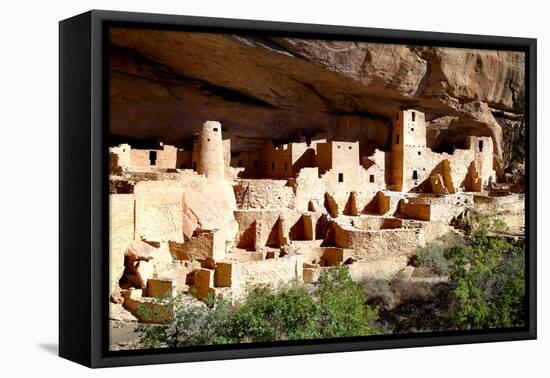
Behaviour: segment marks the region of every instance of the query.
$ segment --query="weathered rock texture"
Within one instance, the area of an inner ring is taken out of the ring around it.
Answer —
[[[399,107],[419,107],[425,109],[428,123],[429,147],[445,149],[464,142],[464,135],[490,136],[494,139],[497,161],[502,160],[499,175],[512,161],[512,147],[522,109],[524,90],[524,57],[523,53],[350,42],[258,37],[129,29],[114,29],[111,33],[110,89],[111,95],[111,134],[124,140],[161,141],[178,145],[190,138],[207,119],[218,119],[224,126],[224,135],[231,139],[233,152],[257,149],[262,146],[265,138],[287,140],[297,133],[310,136],[328,132],[330,138],[336,134],[339,140],[359,141],[370,149],[387,146],[391,135],[392,118]]]

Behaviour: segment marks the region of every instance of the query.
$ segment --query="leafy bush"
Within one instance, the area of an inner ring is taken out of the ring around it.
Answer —
[[[294,284],[290,289],[279,292],[274,291],[268,287],[256,287],[249,293],[244,301],[237,309],[229,321],[228,333],[231,339],[243,342],[264,342],[276,340],[294,340],[318,337],[317,319],[319,312],[319,305],[310,294],[305,291],[303,287]]]
[[[242,304],[238,306],[230,322],[230,338],[244,342],[261,342],[279,340],[292,340],[367,335],[378,333],[375,323],[377,319],[377,312],[366,304],[366,296],[363,290],[350,277],[346,267],[331,269],[320,276],[317,290],[310,294],[301,286],[295,284],[288,289],[280,291],[275,291],[267,287],[258,287],[251,291]]]
[[[451,304],[449,310],[449,318],[454,327],[460,329],[469,329],[519,327],[523,326],[525,321],[525,272],[524,247],[515,245],[503,238],[478,236],[471,238],[469,246],[461,248],[452,248],[447,251],[447,255],[453,261],[450,268],[451,296]]]

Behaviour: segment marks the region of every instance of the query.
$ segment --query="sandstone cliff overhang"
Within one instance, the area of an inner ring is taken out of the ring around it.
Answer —
[[[113,136],[133,140],[162,141],[177,144],[192,136],[206,119],[217,119],[222,123],[235,151],[252,150],[262,145],[265,138],[286,140],[297,131],[310,135],[327,131],[338,134],[340,140],[363,138],[372,143],[372,148],[383,147],[391,133],[391,120],[398,108],[421,107],[427,114],[430,147],[437,148],[446,143],[460,143],[464,134],[494,137],[497,158],[509,159],[509,143],[503,140],[509,133],[501,128],[516,128],[524,92],[524,54],[516,52],[510,52],[315,40],[130,29],[113,29],[111,33],[111,132]],[[368,139],[369,129],[377,130],[375,138]]]

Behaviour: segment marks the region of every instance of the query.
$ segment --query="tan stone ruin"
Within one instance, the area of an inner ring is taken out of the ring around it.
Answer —
[[[231,141],[223,138],[223,125],[214,121],[205,122],[195,137],[191,151],[163,144],[154,150],[142,150],[123,144],[110,148],[111,225],[110,254],[112,300],[122,303],[132,313],[140,302],[153,306],[152,298],[184,292],[200,299],[212,294],[237,302],[253,285],[268,284],[276,287],[295,281],[315,284],[320,273],[332,266],[347,265],[353,279],[390,276],[407,267],[408,259],[418,246],[435,239],[451,229],[451,220],[476,203],[513,209],[522,206],[523,201],[516,195],[493,197],[486,192],[497,179],[493,164],[493,142],[490,137],[467,136],[465,149],[456,149],[452,154],[434,152],[427,145],[425,114],[417,108],[398,111],[395,117],[389,151],[375,150],[370,156],[360,156],[360,142],[331,140],[326,137],[275,146],[269,139],[261,149],[231,155]]]

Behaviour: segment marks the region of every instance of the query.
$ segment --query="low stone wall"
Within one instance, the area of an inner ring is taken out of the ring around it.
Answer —
[[[404,255],[411,255],[417,247],[423,244],[423,240],[420,229],[398,229],[376,230],[364,230],[346,226],[342,226],[335,222],[332,222],[335,246],[343,248],[353,249],[357,257],[367,258],[372,257]]]
[[[226,248],[226,241],[223,233],[218,230],[200,230],[196,231],[196,235],[187,240],[183,243],[179,243],[171,241],[168,242],[172,258],[176,260],[200,260],[211,259],[216,260],[225,258]]]
[[[237,300],[243,297],[247,291],[258,285],[269,285],[274,288],[285,286],[294,280],[301,282],[303,281],[303,256],[299,255],[288,255],[280,258],[246,262],[235,262],[231,264],[231,278],[233,295],[233,299]]]
[[[493,215],[496,218],[501,220],[507,224],[511,233],[523,233],[525,226],[525,199],[524,195],[512,194],[511,195],[499,197],[479,196],[475,196],[475,209],[480,212]]]
[[[401,206],[400,213],[405,217],[420,220],[428,220],[436,222],[444,222],[448,223],[460,214],[466,209],[472,207],[474,202],[474,197],[470,194],[458,193],[451,195],[430,195],[412,196],[408,199],[408,203]]]
[[[352,223],[354,227],[361,229],[369,230],[390,229],[403,228],[403,220],[398,218],[385,217],[375,216],[366,216],[361,216],[352,218]]]
[[[420,220],[427,221],[431,220],[431,216],[432,210],[430,204],[426,204],[408,203],[403,201],[399,206],[399,214],[404,217],[410,219]]]
[[[408,257],[404,255],[397,256],[388,256],[375,259],[371,259],[367,261],[359,261],[347,266],[350,276],[355,282],[360,283],[367,279],[388,279],[395,275],[402,270],[406,269],[408,261]]]

